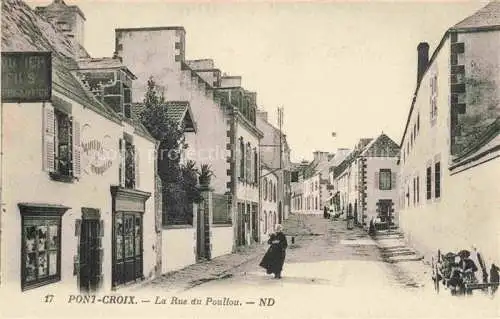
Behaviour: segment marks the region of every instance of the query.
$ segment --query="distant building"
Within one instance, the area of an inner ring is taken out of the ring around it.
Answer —
[[[353,217],[357,225],[367,228],[371,220],[375,222],[383,229],[397,224],[398,216],[397,185],[397,161],[399,153],[399,146],[383,132],[381,135],[374,139],[368,138],[361,139],[353,150],[334,170],[334,188],[338,197],[336,211],[347,217]]]
[[[268,121],[267,112],[261,111],[258,110],[256,123],[258,128],[264,133],[260,147],[261,161],[262,165],[270,168],[278,178],[277,200],[278,206],[278,223],[282,223],[286,219],[287,219],[290,212],[291,190],[291,167],[290,154],[291,150],[289,146],[285,135],[280,130],[270,123]]]
[[[279,223],[278,212],[278,193],[277,189],[278,181],[278,175],[274,173],[272,169],[268,167],[264,164],[262,165],[262,169],[261,196],[260,194],[261,202],[261,242],[266,242],[270,234],[274,232],[275,226]]]
[[[498,135],[500,128],[500,3],[494,1],[449,29],[429,59],[427,43],[418,44],[418,70],[416,87],[401,143],[400,169],[402,178],[399,187],[401,210],[401,226],[410,242],[428,257],[439,249],[443,252],[470,249],[475,246],[489,262],[500,263],[500,251],[497,246],[500,241],[500,217],[498,210],[500,199],[498,192],[498,173],[500,169],[500,139]]]
[[[296,181],[292,182],[292,213],[318,215],[323,213],[323,209],[328,200],[328,181],[330,166],[330,162],[332,158],[331,154],[327,152],[316,151],[314,154],[314,158],[311,163],[303,162],[301,163],[293,174]]]
[[[232,158],[232,180],[230,183],[233,189],[236,211],[235,246],[250,245],[253,242],[259,242],[259,186],[261,181],[259,177],[260,165],[260,141],[264,134],[256,127],[256,113],[257,109],[256,98],[256,94],[243,89],[240,77],[222,77],[221,85],[217,90],[218,95],[222,97],[223,104],[232,106],[229,112],[230,133],[229,134],[231,141],[234,156]]]

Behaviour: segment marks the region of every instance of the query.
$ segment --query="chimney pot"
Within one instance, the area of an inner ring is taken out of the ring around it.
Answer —
[[[427,67],[429,60],[428,54],[429,52],[429,44],[425,42],[421,42],[417,47],[418,56],[417,75],[417,84],[421,79]]]

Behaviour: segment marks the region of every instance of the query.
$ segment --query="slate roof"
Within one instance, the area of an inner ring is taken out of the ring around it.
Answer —
[[[493,27],[500,27],[500,1],[492,1],[484,7],[479,10],[470,16],[453,26],[450,30],[478,29]]]
[[[122,62],[119,58],[104,57],[102,58],[88,58],[78,59],[77,61],[79,69],[89,70],[96,69],[121,69],[125,71],[129,75],[132,80],[138,79]]]
[[[372,138],[361,138],[354,148],[337,167],[334,168],[334,176],[335,178],[339,176],[367,147],[373,140]]]
[[[69,70],[78,68],[68,38],[62,33],[57,31],[53,25],[38,15],[26,4],[22,1],[18,0],[7,0],[2,2],[2,41],[1,46],[3,52],[26,51],[39,51],[52,52],[52,58],[53,72],[52,76],[53,84],[53,89],[67,96],[80,103],[84,106],[94,110],[106,117],[117,121],[121,120],[110,107],[99,102],[91,93],[84,89],[83,84]]]
[[[378,152],[380,149],[385,148],[387,151],[386,156],[391,157],[397,157],[399,154],[399,145],[395,142],[384,133],[380,135],[375,139],[374,139],[368,144],[366,146],[360,154],[360,156],[373,156],[373,154]]]
[[[172,121],[179,124],[184,121],[187,122],[188,126],[187,129],[196,131],[196,126],[193,120],[194,118],[191,111],[190,105],[188,101],[165,101],[165,108],[167,113],[167,117]],[[132,106],[133,114],[133,118],[137,120],[139,119],[139,115],[141,111],[144,107],[144,104],[140,103],[134,103]]]

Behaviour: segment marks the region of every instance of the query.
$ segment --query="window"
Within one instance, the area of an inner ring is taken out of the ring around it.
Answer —
[[[273,181],[271,180],[270,179],[269,184],[268,193],[269,191],[268,197],[269,201],[273,201]]]
[[[406,196],[407,206],[408,208],[410,205],[410,188],[408,184]]]
[[[389,169],[380,169],[379,173],[378,171],[379,177],[379,189],[382,190],[391,190],[391,183],[392,179],[391,174],[391,170]]]
[[[434,123],[437,116],[437,74],[435,73],[431,75],[430,80],[430,117],[432,125]]]
[[[267,200],[268,188],[268,183],[267,178],[264,178],[263,187],[263,194],[264,200]]]
[[[426,174],[426,195],[428,200],[432,198],[431,183],[432,169],[431,167],[427,167]]]
[[[126,188],[134,189],[138,187],[138,175],[140,171],[138,167],[138,157],[136,156],[136,152],[135,147],[132,141],[132,136],[125,134],[123,139],[120,139],[119,143],[120,151],[122,155],[120,170],[121,185]]]
[[[440,173],[440,162],[436,162],[438,163],[435,163],[435,198],[440,198],[440,194],[441,190],[440,185],[441,184],[440,177],[441,177]]]
[[[252,171],[252,166],[251,168],[252,162],[251,164],[252,160],[251,148],[250,143],[247,143],[246,151],[245,155],[246,163],[246,177],[245,181],[248,183],[251,183]]]
[[[419,132],[420,126],[420,114],[418,114],[417,117],[417,125],[416,123],[417,127],[417,132]]]
[[[124,114],[126,118],[131,118],[132,114],[130,113],[132,112],[131,107],[132,109],[131,102],[132,104],[131,90],[130,88],[124,85],[123,84],[123,89],[124,99],[123,103],[124,107]]]
[[[414,178],[413,181],[413,203],[415,206],[416,202],[416,178]]]
[[[64,182],[71,182],[76,178],[80,176],[81,166],[80,160],[81,152],[80,148],[81,144],[80,137],[80,126],[79,122],[75,121],[71,115],[71,104],[58,98],[54,97],[53,105],[57,106],[47,105],[44,108],[44,114],[43,125],[44,129],[43,144],[43,169],[48,172],[53,180]]]
[[[263,229],[264,227],[263,232],[265,234],[267,234],[267,230],[268,220],[267,213],[268,212],[264,211],[264,222]]]
[[[417,176],[416,179],[416,202],[419,203],[419,191],[420,187],[419,180],[419,176]]]
[[[21,278],[22,290],[35,288],[61,280],[61,225],[62,215],[67,211],[68,207],[47,205],[19,204],[20,211],[22,216],[22,243],[21,266]]]
[[[240,138],[240,150],[239,154],[240,158],[240,178],[242,181],[245,177],[245,148],[244,143],[242,138]]]
[[[318,210],[318,197],[315,197],[315,210]]]
[[[278,185],[274,184],[273,189],[273,201],[276,202],[277,200],[277,186]]]
[[[254,148],[254,181],[252,181],[258,185],[259,177],[259,172],[258,167],[259,169],[258,159],[258,155],[257,150],[258,149]]]

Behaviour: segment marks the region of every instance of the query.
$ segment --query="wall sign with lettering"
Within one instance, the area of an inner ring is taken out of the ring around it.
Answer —
[[[1,93],[2,102],[41,102],[50,101],[52,88],[52,67],[51,52],[1,52],[2,61],[1,66],[2,70]]]
[[[112,146],[112,139],[108,134],[102,138],[97,138],[90,135],[91,127],[86,123],[82,128],[82,165],[83,171],[89,175],[103,175],[108,169],[112,167],[114,159],[117,155]]]

